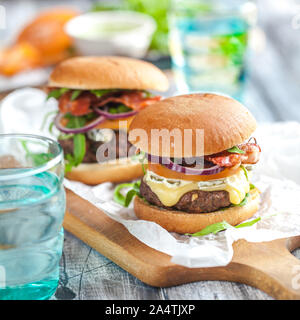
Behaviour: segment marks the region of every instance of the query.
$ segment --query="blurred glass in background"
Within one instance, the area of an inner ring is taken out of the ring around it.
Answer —
[[[216,0],[212,1],[186,0],[172,0],[169,21],[170,32],[169,37],[169,44],[176,84],[179,93],[185,93],[206,91],[217,92],[229,95],[239,100],[242,100],[247,68],[247,59],[249,32],[255,23],[256,17],[256,5],[252,2],[243,0],[229,1]]]

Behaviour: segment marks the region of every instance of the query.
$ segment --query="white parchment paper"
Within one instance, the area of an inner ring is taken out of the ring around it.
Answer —
[[[155,223],[137,219],[134,213],[132,205],[128,208],[123,208],[112,200],[114,185],[106,183],[93,187],[65,179],[64,183],[66,187],[70,189],[99,208],[110,217],[124,225],[131,234],[150,247],[170,255],[174,263],[189,267],[203,267],[224,266],[231,261],[233,253],[232,244],[235,240],[244,239],[253,242],[268,241],[280,238],[300,235],[300,124],[296,122],[269,123],[260,123],[258,128],[254,135],[262,149],[262,155],[254,174],[253,182],[261,191],[261,203],[259,211],[252,219],[261,216],[261,220],[253,226],[239,229],[231,228],[217,234],[200,237],[190,237],[173,233],[170,233]],[[7,133],[12,132],[27,132],[48,135],[47,126],[41,131],[41,122],[44,115],[55,108],[55,101],[51,99],[45,103],[45,94],[37,89],[28,88],[16,91],[8,96],[3,102],[1,107],[2,131]]]

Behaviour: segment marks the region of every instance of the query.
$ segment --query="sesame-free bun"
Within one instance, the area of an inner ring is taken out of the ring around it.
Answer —
[[[48,85],[51,87],[63,87],[71,89],[91,90],[94,89],[130,89],[145,90],[166,91],[168,88],[168,80],[164,73],[151,63],[131,58],[124,57],[104,56],[99,57],[86,56],[82,57],[75,57],[65,60],[56,66],[50,76]]]
[[[250,218],[258,211],[260,198],[258,189],[251,190],[247,202],[244,206],[236,206],[213,212],[205,213],[186,213],[186,212],[170,210],[157,207],[147,203],[136,195],[134,202],[134,209],[136,216],[140,219],[154,222],[158,224],[168,231],[173,232],[181,233],[181,234],[198,232],[207,226],[215,223],[225,221],[232,225],[236,225]]]
[[[220,152],[242,143],[251,136],[256,127],[256,121],[249,111],[242,104],[235,100],[225,96],[209,93],[202,94],[192,94],[177,96],[165,99],[151,105],[144,109],[136,115],[129,128],[129,141],[138,148],[150,154],[158,156],[183,158],[208,155]],[[161,136],[165,138],[167,132],[174,133],[174,137],[164,144],[162,138],[154,140],[150,133],[155,134],[155,130],[167,130],[165,133],[161,131]],[[140,135],[141,128],[144,134]]]
[[[103,163],[83,163],[76,167],[66,174],[66,177],[71,180],[79,181],[85,184],[90,185],[96,185],[105,182],[110,182],[117,183],[121,182],[130,181],[139,178],[143,175],[143,172],[141,164],[128,158],[120,158],[122,159],[108,161]]]

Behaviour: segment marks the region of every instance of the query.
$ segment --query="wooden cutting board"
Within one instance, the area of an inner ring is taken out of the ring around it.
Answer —
[[[276,299],[300,299],[300,261],[289,252],[300,246],[300,236],[261,243],[250,243],[244,240],[238,240],[233,244],[234,252],[232,261],[226,267],[196,268],[189,268],[171,263],[169,256],[147,246],[131,235],[123,225],[111,219],[100,210],[87,201],[79,197],[70,190],[66,190],[67,196],[67,210],[64,222],[64,228],[70,232],[103,255],[145,283],[157,287],[166,287],[203,280],[224,280],[244,283],[255,287],[267,293]]]

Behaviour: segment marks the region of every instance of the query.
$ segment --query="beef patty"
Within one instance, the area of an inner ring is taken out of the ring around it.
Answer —
[[[110,159],[109,157],[105,160],[109,160],[118,159],[127,156],[130,149],[130,153],[128,156],[134,155],[135,148],[131,144],[128,140],[128,136],[126,132],[120,131],[115,131],[115,139],[105,143],[107,147],[112,147],[116,146],[116,151],[115,158],[112,154]],[[91,139],[85,133],[86,141],[86,152],[84,158],[82,162],[85,163],[98,163],[96,156],[97,150],[100,146],[104,144],[104,142],[99,141],[95,141]],[[73,148],[74,144],[73,142],[73,138],[69,138],[71,139],[58,140],[64,150],[64,154],[73,154]],[[108,157],[108,152],[106,152],[105,156]]]
[[[216,211],[221,208],[227,207],[231,205],[229,198],[229,195],[227,191],[206,191],[196,190],[188,192],[182,196],[179,200],[174,206],[168,207],[163,205],[157,196],[146,183],[142,180],[141,182],[140,191],[141,196],[145,198],[149,203],[157,206],[163,208],[171,210],[178,210],[189,213],[203,213]]]

